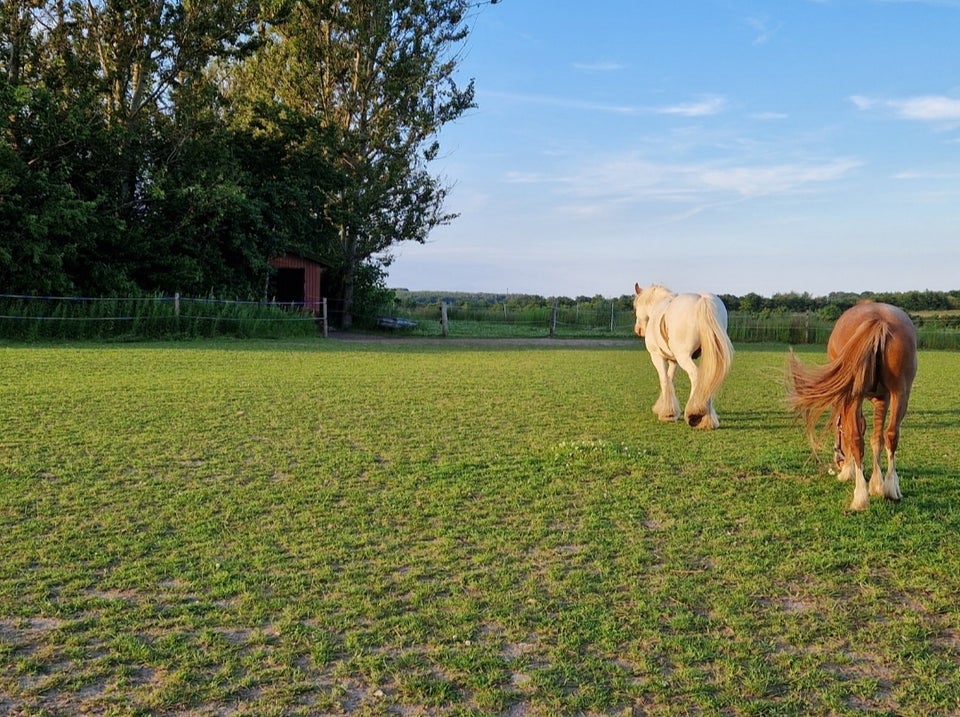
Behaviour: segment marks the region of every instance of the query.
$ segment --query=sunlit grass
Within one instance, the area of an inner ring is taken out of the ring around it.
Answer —
[[[656,376],[639,344],[582,348],[308,341],[0,349],[0,712],[151,714],[624,714],[942,714],[960,710],[960,659],[959,425],[958,355],[924,352],[898,459],[905,499],[897,505],[875,499],[863,515],[846,514],[852,488],[823,474],[782,399],[783,346],[739,347],[733,371],[718,400],[721,430],[705,433],[655,420]],[[823,360],[813,349],[802,360]]]

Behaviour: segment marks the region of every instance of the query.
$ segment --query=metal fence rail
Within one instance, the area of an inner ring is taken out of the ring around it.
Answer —
[[[410,334],[428,336],[511,336],[633,338],[635,318],[632,310],[625,310],[612,303],[603,309],[570,307],[539,307],[513,311],[501,306],[494,308],[466,308],[454,306],[431,306],[397,313],[397,317],[416,321],[416,327],[409,330]],[[756,314],[744,312],[730,312],[728,319],[728,333],[734,344],[776,343],[794,345],[818,345],[825,346],[834,323],[813,313]],[[938,349],[960,349],[960,328],[927,321],[917,321],[918,340],[921,348]]]
[[[161,295],[149,297],[95,297],[0,294],[0,338],[18,340],[76,340],[189,338],[221,336],[281,338],[287,336],[327,335],[329,320],[325,299],[323,316],[316,316],[302,304]],[[448,305],[423,306],[404,311],[391,310],[387,328],[379,314],[355,317],[355,326],[419,336],[490,337],[520,337],[633,338],[635,315],[613,300],[606,306],[545,306],[514,310],[502,305],[491,307],[468,307]],[[826,345],[833,323],[813,313],[764,313],[730,312],[727,331],[734,344],[775,343],[794,345]],[[960,350],[960,327],[954,322],[916,317],[920,348]],[[331,314],[336,318],[339,309],[332,307]]]

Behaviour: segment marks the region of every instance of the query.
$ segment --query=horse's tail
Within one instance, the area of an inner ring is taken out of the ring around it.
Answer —
[[[704,295],[697,303],[697,316],[700,329],[700,348],[701,352],[696,391],[690,398],[690,405],[705,408],[709,401],[717,392],[724,381],[731,368],[734,350],[725,328],[720,321],[713,297]]]
[[[809,436],[813,436],[816,423],[823,414],[829,410],[831,420],[853,403],[861,400],[877,381],[879,366],[890,330],[889,325],[880,317],[874,317],[864,321],[841,349],[836,357],[825,365],[815,368],[804,367],[791,352],[788,358],[788,403],[803,419]]]

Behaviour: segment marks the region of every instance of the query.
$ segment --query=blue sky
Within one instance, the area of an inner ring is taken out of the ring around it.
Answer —
[[[960,0],[783,0],[778,2],[729,0],[502,0],[478,8],[471,35],[461,54],[461,79],[475,78],[477,108],[442,130],[441,156],[432,169],[452,186],[446,209],[461,214],[451,225],[436,229],[426,244],[407,243],[397,246],[386,284],[416,290],[509,292],[571,297],[630,294],[634,284],[662,283],[677,291],[772,295],[781,292],[960,290]]]

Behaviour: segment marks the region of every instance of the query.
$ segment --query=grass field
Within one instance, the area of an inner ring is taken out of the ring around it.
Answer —
[[[14,715],[573,715],[905,715],[960,714],[960,353],[924,352],[897,460],[905,499],[899,505],[875,499],[862,515],[845,512],[853,490],[822,472],[783,401],[784,346],[739,346],[734,368],[717,402],[722,428],[709,434],[655,420],[656,375],[639,342],[582,345],[307,340],[83,347],[0,347],[0,711]],[[824,360],[818,349],[800,353],[810,363]]]

